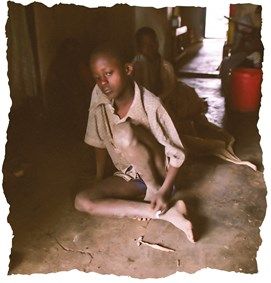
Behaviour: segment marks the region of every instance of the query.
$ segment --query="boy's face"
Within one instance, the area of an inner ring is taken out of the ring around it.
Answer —
[[[111,54],[97,54],[90,62],[91,71],[96,82],[99,87],[104,94],[111,100],[119,97],[123,94],[127,87],[129,81],[128,76],[130,73],[130,69],[121,64],[118,59],[114,58]]]
[[[159,50],[159,45],[156,37],[155,37],[148,35],[143,35],[140,41],[140,46],[139,48],[141,53],[145,56],[150,59],[155,59],[159,53],[158,48]]]

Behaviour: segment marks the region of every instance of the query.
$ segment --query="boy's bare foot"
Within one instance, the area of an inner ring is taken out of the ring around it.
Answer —
[[[185,203],[181,200],[178,200],[173,207],[170,208],[166,213],[161,215],[159,218],[168,221],[174,225],[176,227],[184,232],[190,242],[195,243],[194,238],[193,232],[193,228],[191,222],[185,218],[185,216],[187,212]]]

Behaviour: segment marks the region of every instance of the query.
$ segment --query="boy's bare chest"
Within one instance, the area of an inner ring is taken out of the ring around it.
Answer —
[[[126,116],[130,108],[131,104],[132,103],[130,103],[126,105],[121,105],[123,106],[119,107],[115,110],[115,114],[119,116],[120,120],[121,119]]]

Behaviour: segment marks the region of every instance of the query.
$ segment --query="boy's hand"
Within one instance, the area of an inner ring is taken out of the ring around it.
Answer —
[[[151,202],[151,206],[153,210],[157,211],[161,211],[161,214],[163,214],[167,211],[168,207],[168,200],[164,194],[157,192],[154,196]]]

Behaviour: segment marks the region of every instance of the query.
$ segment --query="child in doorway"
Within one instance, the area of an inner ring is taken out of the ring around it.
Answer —
[[[95,215],[123,217],[158,218],[171,223],[186,234],[189,241],[194,242],[194,239],[191,222],[185,218],[186,207],[183,201],[179,200],[172,204],[171,200],[174,193],[174,181],[179,169],[183,163],[185,158],[183,146],[171,119],[158,98],[146,89],[140,86],[131,79],[132,65],[125,62],[117,51],[112,48],[102,47],[93,52],[90,59],[90,67],[96,83],[92,93],[88,122],[85,138],[85,142],[95,148],[96,156],[96,181],[90,189],[78,193],[75,199],[75,208],[80,211]],[[107,153],[108,153],[118,171],[111,177],[104,179],[104,171]]]
[[[194,89],[181,82],[178,82],[172,65],[160,55],[158,39],[156,33],[152,28],[146,27],[141,27],[136,33],[135,37],[137,53],[133,61],[134,73],[133,71],[134,78],[138,83],[142,85],[150,91],[161,98],[166,105],[172,100],[181,99],[177,107],[182,107],[178,113],[184,117],[200,116],[204,114],[208,107],[207,103],[197,95]],[[178,88],[178,94],[175,93]]]
[[[209,122],[206,117],[205,113],[208,107],[204,101],[198,95],[194,89],[182,83],[177,81],[172,65],[160,56],[159,51],[159,45],[156,33],[151,27],[142,27],[136,33],[135,37],[137,53],[133,61],[133,74],[136,81],[159,96],[165,105],[173,120],[176,128],[182,140],[187,152],[192,155],[214,155],[224,160],[237,164],[246,165],[256,171],[256,166],[250,162],[240,160],[235,154],[232,147],[234,139],[227,131]]]

